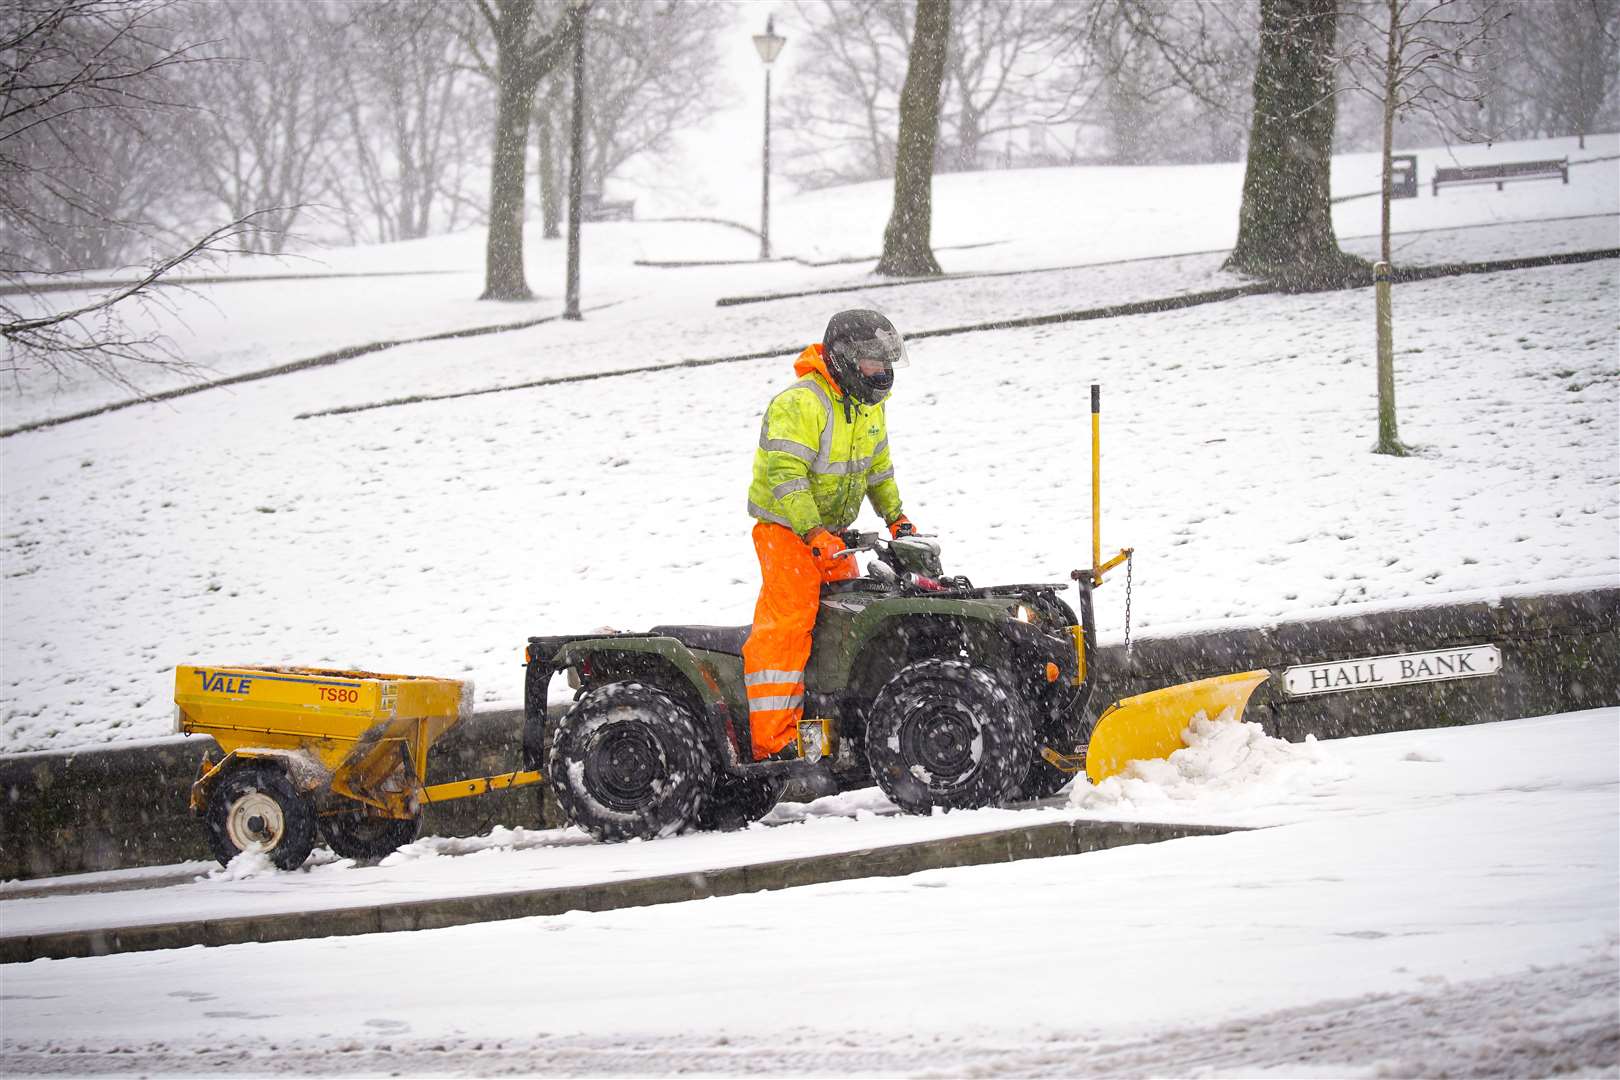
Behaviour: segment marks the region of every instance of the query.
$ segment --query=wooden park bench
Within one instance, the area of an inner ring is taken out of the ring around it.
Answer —
[[[593,222],[623,220],[634,220],[635,200],[606,200],[599,194],[586,193],[582,196],[581,211],[583,220]]]
[[[1568,184],[1568,157],[1558,160],[1551,160],[1435,168],[1432,193],[1437,195],[1441,185],[1495,182],[1498,191],[1503,190],[1504,182],[1560,176],[1564,184]]]

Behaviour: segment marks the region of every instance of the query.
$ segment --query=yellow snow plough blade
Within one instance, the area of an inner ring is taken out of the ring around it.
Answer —
[[[1209,678],[1169,687],[1120,700],[1105,711],[1096,724],[1086,751],[1086,774],[1093,784],[1123,771],[1130,761],[1163,758],[1186,746],[1181,735],[1199,712],[1214,720],[1230,708],[1232,721],[1241,720],[1245,706],[1254,690],[1271,676],[1268,670],[1254,670]]]

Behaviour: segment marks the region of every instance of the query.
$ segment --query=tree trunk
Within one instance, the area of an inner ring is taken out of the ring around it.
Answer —
[[[577,20],[583,17],[590,0],[580,7],[570,7],[570,20],[531,40],[529,32],[536,10],[535,0],[494,0],[494,7],[482,3],[479,8],[495,33],[496,45],[497,119],[492,157],[485,289],[481,300],[532,300],[523,269],[523,236],[527,141],[536,88],[562,57],[568,29],[577,30]]]
[[[498,107],[490,189],[490,210],[486,252],[486,284],[481,300],[528,300],[534,298],[526,283],[523,262],[524,186],[527,137],[534,89],[533,85],[503,72],[498,85]]]
[[[554,143],[554,133],[551,109],[547,107],[536,117],[539,149],[538,178],[544,239],[556,239],[561,237],[561,219],[562,203],[559,168]]]
[[[931,250],[931,186],[939,120],[939,107],[949,35],[950,0],[918,0],[907,74],[902,88],[893,207],[885,232],[883,253],[875,273],[892,276],[938,275],[942,272]]]
[[[961,96],[961,104],[957,120],[958,145],[956,149],[956,170],[961,171],[973,171],[981,168],[979,160],[983,137],[984,116],[969,102],[965,89]]]
[[[1391,224],[1393,132],[1401,50],[1399,16],[1396,0],[1386,0],[1389,23],[1387,28],[1382,109],[1380,242],[1380,260],[1385,263],[1391,263],[1390,228]]]
[[[1370,279],[1366,262],[1339,251],[1332,224],[1330,174],[1332,142],[1336,112],[1333,71],[1337,0],[1261,0],[1261,45],[1254,83],[1254,105],[1237,241],[1226,267],[1274,280],[1288,288],[1308,289]]]
[[[1386,0],[1389,20],[1387,31],[1383,94],[1383,129],[1382,133],[1380,261],[1375,268],[1376,330],[1376,376],[1378,415],[1376,453],[1404,456],[1409,452],[1399,440],[1393,362],[1392,276],[1390,232],[1392,189],[1392,151],[1400,57],[1402,53],[1398,0]]]
[[[1396,411],[1393,360],[1393,338],[1391,284],[1392,268],[1388,262],[1379,262],[1375,268],[1377,420],[1377,440],[1373,452],[1396,456],[1405,456],[1410,452],[1399,440]]]

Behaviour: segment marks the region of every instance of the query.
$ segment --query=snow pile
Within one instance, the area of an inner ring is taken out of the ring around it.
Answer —
[[[317,845],[301,867],[291,870],[283,870],[274,865],[266,853],[257,851],[241,851],[224,866],[215,866],[204,874],[198,876],[198,880],[219,881],[240,881],[284,875],[309,874],[328,867],[343,869],[354,865],[354,860],[342,858],[323,845]]]
[[[893,815],[897,809],[876,786],[847,791],[815,799],[807,803],[788,801],[779,802],[756,826],[760,827],[802,822],[833,822],[866,820],[879,815]]]
[[[1293,795],[1338,783],[1351,777],[1353,771],[1310,736],[1300,745],[1267,735],[1260,723],[1232,721],[1230,708],[1211,721],[1203,711],[1196,713],[1182,737],[1187,746],[1162,759],[1132,761],[1123,772],[1094,785],[1076,785],[1070,796],[1070,807],[1085,810],[1148,810],[1173,807],[1184,817],[1188,803],[1206,810],[1239,810],[1285,802]]]
[[[236,881],[275,874],[279,872],[265,852],[245,850],[230,860],[228,864],[210,871],[206,876],[209,880]]]
[[[398,849],[381,860],[379,865],[390,866],[442,857],[495,854],[546,847],[588,844],[593,842],[589,836],[575,827],[559,829],[534,829],[496,825],[488,833],[473,837],[425,836]]]

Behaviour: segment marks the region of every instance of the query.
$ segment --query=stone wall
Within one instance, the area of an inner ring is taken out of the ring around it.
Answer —
[[[1096,704],[1176,683],[1247,669],[1270,668],[1274,676],[1253,695],[1245,718],[1262,723],[1268,732],[1295,742],[1305,737],[1334,738],[1516,718],[1620,704],[1620,587],[1577,592],[1504,598],[1494,603],[1481,602],[1390,610],[1281,623],[1266,627],[1141,640],[1127,653],[1119,646],[1102,649],[1101,672],[1108,673],[1100,682]],[[1282,688],[1282,670],[1295,665],[1422,651],[1492,643],[1502,651],[1502,672],[1491,676],[1291,697]]]
[[[1244,669],[1270,668],[1274,677],[1255,692],[1247,716],[1274,734],[1297,741],[1309,734],[1330,738],[1540,715],[1620,703],[1620,587],[1469,603],[1372,612],[1170,637],[1144,637],[1128,651],[1119,646],[1102,649],[1096,705],[1168,685]],[[0,879],[26,878],[209,858],[201,827],[186,811],[187,793],[204,752],[219,753],[210,739],[177,737],[132,746],[0,757]],[[1494,643],[1502,651],[1502,672],[1485,677],[1291,697],[1282,690],[1281,671],[1291,665]],[[436,743],[429,771],[429,783],[520,769],[521,711],[480,712]],[[424,832],[433,835],[480,835],[497,825],[539,827],[541,785],[434,805],[425,810]]]

